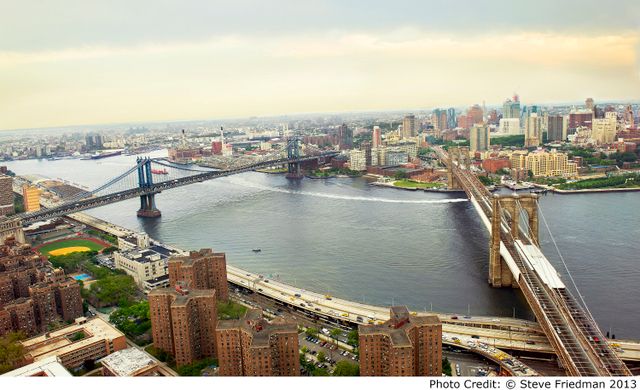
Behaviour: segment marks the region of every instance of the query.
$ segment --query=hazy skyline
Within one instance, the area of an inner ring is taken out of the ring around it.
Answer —
[[[0,0],[0,129],[48,127],[82,124],[197,119],[312,112],[409,109],[471,105],[484,101],[496,105],[517,91],[525,102],[554,102],[593,99],[637,99],[640,88],[640,25],[640,6],[634,1],[578,1],[496,2],[458,1],[454,8],[449,1],[348,2],[330,1],[237,1],[232,4],[207,1],[97,1],[13,2]]]

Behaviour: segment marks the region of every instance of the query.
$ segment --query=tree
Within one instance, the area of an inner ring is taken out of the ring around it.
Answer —
[[[319,351],[321,352],[318,352],[317,357],[318,361],[320,362],[324,362],[326,358],[325,353],[323,351]]]
[[[348,333],[347,338],[347,344],[348,344],[354,347],[358,347],[359,343],[359,336],[358,331],[357,329],[353,329]]]
[[[12,370],[23,360],[24,352],[24,347],[19,341],[23,340],[25,337],[22,332],[12,332],[0,337],[0,374],[8,372]]]
[[[359,376],[359,365],[354,363],[349,362],[345,360],[340,360],[342,361],[337,362],[335,369],[332,375],[335,376]]]
[[[451,376],[452,374],[452,368],[450,363],[447,357],[444,357],[442,360],[442,373],[446,375],[447,376]]]
[[[313,327],[308,327],[305,332],[308,336],[315,337],[317,336],[319,331],[318,329]]]
[[[147,301],[143,301],[125,308],[121,308],[112,312],[108,320],[128,336],[134,339],[146,333],[151,327],[149,304]]]
[[[407,179],[409,177],[406,171],[402,169],[399,170],[395,172],[394,178],[397,180]]]

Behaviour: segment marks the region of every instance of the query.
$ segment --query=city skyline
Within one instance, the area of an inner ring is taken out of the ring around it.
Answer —
[[[506,3],[477,4],[467,2],[454,11],[441,2],[419,3],[407,2],[391,10],[376,2],[364,7],[356,4],[322,3],[311,8],[286,1],[269,7],[251,1],[233,5],[208,4],[203,2],[153,4],[147,3],[102,5],[70,1],[53,5],[14,4],[1,16],[0,61],[0,81],[5,86],[0,96],[0,130],[92,124],[188,120],[307,113],[415,109],[421,107],[467,106],[484,101],[497,105],[517,91],[528,102],[578,101],[590,96],[597,100],[634,100],[640,83],[637,56],[640,39],[635,21],[640,9],[631,1],[619,1],[612,10],[603,10],[597,2],[545,2],[513,5],[508,19],[500,16]]]

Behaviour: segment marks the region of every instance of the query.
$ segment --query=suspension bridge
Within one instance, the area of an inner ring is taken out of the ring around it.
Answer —
[[[570,376],[616,376],[631,375],[630,371],[607,342],[579,292],[557,246],[546,221],[539,209],[537,195],[492,195],[470,169],[469,151],[461,148],[451,148],[448,153],[438,146],[435,151],[448,168],[448,187],[464,190],[491,235],[488,282],[495,287],[515,287],[521,290],[558,357],[559,363]],[[540,249],[539,238],[539,212],[575,290],[579,297],[578,301],[566,287],[555,269]]]
[[[136,214],[141,217],[158,217],[162,214],[156,206],[155,195],[170,189],[259,169],[287,165],[288,169],[287,178],[297,179],[301,178],[301,164],[315,160],[322,163],[339,153],[331,151],[304,156],[300,153],[300,141],[295,138],[289,142],[286,157],[261,161],[240,167],[223,170],[216,170],[197,168],[187,165],[173,163],[163,158],[138,158],[134,166],[106,183],[93,190],[81,192],[54,207],[44,208],[38,211],[17,215],[14,219],[24,225],[118,202],[133,198],[140,197],[140,207]]]

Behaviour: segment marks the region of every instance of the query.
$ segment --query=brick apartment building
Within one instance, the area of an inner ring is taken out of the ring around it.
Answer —
[[[7,239],[4,245],[0,247],[0,335],[13,331],[22,331],[27,335],[33,335],[40,331],[46,330],[48,324],[57,320],[71,321],[83,315],[82,300],[80,293],[81,288],[77,282],[65,275],[63,270],[59,269],[54,270],[47,263],[31,250],[29,245],[19,243],[12,239]]]
[[[215,356],[215,332],[217,321],[216,294],[215,290],[211,289],[206,290],[188,289],[179,284],[174,287],[154,289],[148,295],[154,347],[173,355],[178,366],[189,364],[196,360]]]
[[[184,283],[188,288],[195,289],[215,289],[217,298],[221,301],[225,301],[229,300],[228,293],[226,262],[226,257],[224,253],[215,253],[210,249],[201,249],[198,251],[191,251],[188,256],[176,256],[169,259],[169,278],[171,287],[175,287],[178,282]]]
[[[437,316],[411,316],[406,306],[395,306],[390,309],[391,316],[390,320],[380,325],[359,325],[360,362],[360,376],[440,376],[442,372],[442,325]]]
[[[224,376],[298,376],[300,372],[299,351],[297,328],[295,323],[280,321],[275,321],[270,323],[263,319],[261,311],[257,309],[249,309],[241,319],[220,321],[216,329],[216,337],[219,367],[219,375]]]

